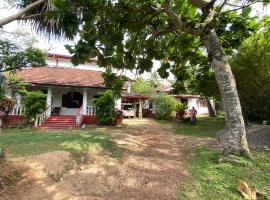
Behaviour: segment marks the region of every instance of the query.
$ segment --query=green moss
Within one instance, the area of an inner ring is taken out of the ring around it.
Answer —
[[[237,180],[241,179],[247,182],[249,186],[254,186],[265,195],[269,200],[270,196],[270,189],[269,185],[270,177],[270,153],[265,151],[259,151],[253,152],[254,160],[250,160],[243,158],[241,158],[243,165],[240,165],[228,163],[217,163],[220,152],[216,150],[205,148],[198,148],[196,151],[196,158],[187,162],[186,165],[190,172],[194,178],[194,181],[184,186],[184,188],[179,195],[179,199],[213,200],[222,199],[231,200],[242,199],[241,195],[236,191],[237,184]]]

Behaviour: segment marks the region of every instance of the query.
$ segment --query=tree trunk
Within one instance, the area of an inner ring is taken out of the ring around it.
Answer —
[[[216,115],[215,111],[214,110],[210,100],[209,97],[205,97],[207,104],[208,112],[210,117],[215,117]]]
[[[238,154],[244,154],[251,157],[251,155],[247,144],[245,127],[244,120],[242,115],[242,111],[238,94],[234,77],[231,70],[227,57],[222,48],[215,30],[206,30],[202,33],[201,38],[208,52],[209,61],[213,68],[215,73],[215,76],[219,86],[223,103],[225,115],[225,130],[226,138],[222,153],[223,155]]]
[[[30,4],[26,7],[17,12],[16,14],[12,15],[0,20],[0,27],[1,27],[7,24],[16,20],[22,19],[20,18],[26,13],[30,11],[40,5],[46,2],[44,1],[46,0],[39,0],[35,2]]]

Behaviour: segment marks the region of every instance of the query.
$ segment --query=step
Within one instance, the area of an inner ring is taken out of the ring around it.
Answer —
[[[80,129],[80,127],[78,126],[71,126],[61,127],[57,127],[53,126],[47,127],[46,127],[41,126],[37,128],[41,129],[48,130],[69,130],[76,129]]]
[[[76,120],[47,120],[45,121],[52,122],[65,122],[63,123],[68,122],[76,122]]]
[[[64,124],[62,125],[69,124],[76,124],[76,121],[71,121],[73,122],[69,121],[71,122],[59,121],[47,121],[43,124]]]
[[[40,125],[44,127],[57,126],[65,127],[68,126],[78,126],[75,124],[45,124],[47,123]]]

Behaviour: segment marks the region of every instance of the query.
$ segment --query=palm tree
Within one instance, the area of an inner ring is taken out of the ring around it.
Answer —
[[[151,74],[151,75],[149,79],[149,82],[156,88],[161,84],[160,79],[160,78],[157,72],[156,71],[152,73]]]

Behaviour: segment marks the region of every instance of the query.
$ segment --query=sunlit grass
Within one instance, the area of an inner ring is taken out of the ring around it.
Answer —
[[[177,134],[181,134],[186,135],[198,137],[216,137],[216,133],[220,130],[224,129],[225,125],[224,117],[223,116],[211,117],[203,116],[199,116],[195,125],[191,125],[190,123],[177,124],[176,126],[176,130]]]
[[[214,200],[233,200],[242,199],[241,195],[236,191],[237,183],[238,178],[247,182],[249,186],[254,186],[261,192],[270,200],[270,153],[265,151],[261,151],[253,152],[254,160],[249,160],[241,157],[242,165],[238,164],[224,163],[218,163],[218,159],[220,152],[216,150],[205,148],[199,148],[195,150],[196,158],[187,162],[186,166],[192,175],[194,179],[192,183],[187,184],[179,195],[179,199]]]
[[[35,155],[58,150],[62,150],[72,152],[85,152],[95,148],[102,148],[111,151],[115,145],[111,139],[107,136],[100,132],[94,129],[90,129],[73,131],[54,131],[52,132],[39,130],[25,129],[8,129],[1,133],[0,138],[0,142],[7,150],[7,151],[13,155],[25,156],[28,155]]]

